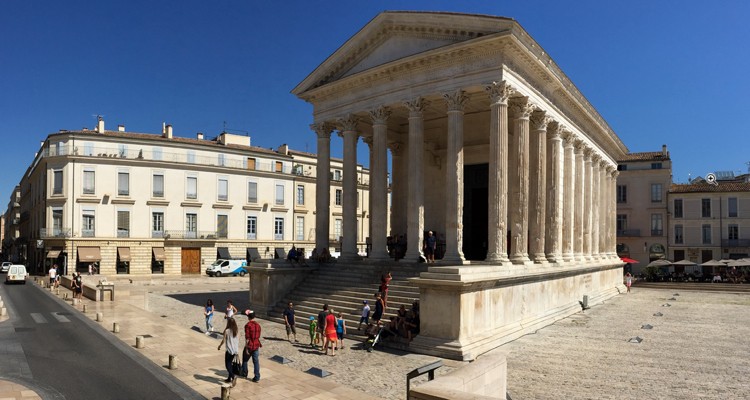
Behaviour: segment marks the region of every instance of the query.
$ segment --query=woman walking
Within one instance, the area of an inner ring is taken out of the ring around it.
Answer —
[[[225,366],[228,373],[228,377],[224,382],[232,382],[233,387],[236,383],[236,376],[233,371],[232,364],[238,354],[239,335],[238,334],[239,329],[234,318],[228,318],[226,327],[224,331],[222,340],[217,349],[221,350],[222,345],[226,342],[225,361]]]
[[[629,271],[625,276],[625,281],[627,289],[627,293],[630,293],[631,289],[632,281],[632,276]]]
[[[214,305],[211,299],[208,299],[205,306],[204,311],[205,320],[206,326],[206,330],[205,334],[208,335],[213,331],[212,319],[215,310]]]
[[[231,319],[237,312],[238,311],[231,300],[227,300],[227,304],[225,314],[225,319]]]
[[[330,344],[332,348],[332,356],[335,356],[335,352],[337,345],[338,337],[336,331],[336,318],[333,309],[330,309],[327,316],[325,318],[325,323],[323,331],[325,339],[324,346],[324,354],[327,355],[329,346]]]

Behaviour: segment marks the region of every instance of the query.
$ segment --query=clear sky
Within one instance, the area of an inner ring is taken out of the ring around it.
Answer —
[[[0,183],[0,209],[4,209],[11,193],[47,135],[61,129],[94,128],[96,114],[104,115],[108,130],[124,123],[128,131],[160,133],[162,121],[173,125],[177,136],[194,137],[197,131],[213,137],[225,128],[250,132],[254,146],[275,147],[285,142],[299,150],[315,151],[315,135],[310,130],[312,107],[289,93],[312,70],[382,10],[427,10],[490,14],[515,18],[552,57],[600,113],[632,152],[657,151],[666,143],[672,155],[674,180],[680,182],[715,171],[747,172],[750,159],[748,127],[750,80],[750,2],[743,0],[702,1],[688,0],[591,0],[399,1],[123,0],[115,1],[1,0],[0,5],[0,140],[2,144]],[[341,139],[332,140],[332,155],[341,156]],[[358,162],[366,164],[368,159],[361,151]]]

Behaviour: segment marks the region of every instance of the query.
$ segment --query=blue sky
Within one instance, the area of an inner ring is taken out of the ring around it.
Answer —
[[[275,147],[284,142],[299,150],[315,151],[315,136],[309,129],[312,107],[289,92],[345,41],[382,10],[430,10],[490,14],[514,18],[538,41],[607,121],[631,151],[659,151],[665,143],[672,154],[674,180],[679,182],[717,170],[748,171],[748,94],[750,90],[750,26],[750,1],[601,1],[597,0],[495,1],[196,1],[74,1],[4,0],[0,2],[0,139],[5,150],[0,158],[0,208],[4,208],[14,185],[19,182],[44,137],[58,130],[95,126],[95,114],[103,114],[109,130],[123,123],[129,131],[159,133],[163,121],[173,125],[177,136],[195,137],[197,131],[213,137],[225,127],[250,132],[254,146]],[[341,142],[337,137],[332,143],[332,155],[341,156]],[[358,161],[368,161],[362,152]]]

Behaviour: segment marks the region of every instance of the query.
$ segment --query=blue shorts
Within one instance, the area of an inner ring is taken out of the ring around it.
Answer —
[[[368,324],[369,322],[369,317],[362,316],[360,320],[360,324],[363,323]]]

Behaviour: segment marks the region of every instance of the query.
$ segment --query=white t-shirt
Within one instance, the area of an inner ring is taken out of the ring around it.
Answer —
[[[55,279],[56,277],[57,272],[55,268],[51,268],[49,271],[49,275],[50,279]]]
[[[363,308],[362,313],[362,317],[368,317],[370,312],[370,308],[369,305],[365,305]]]

